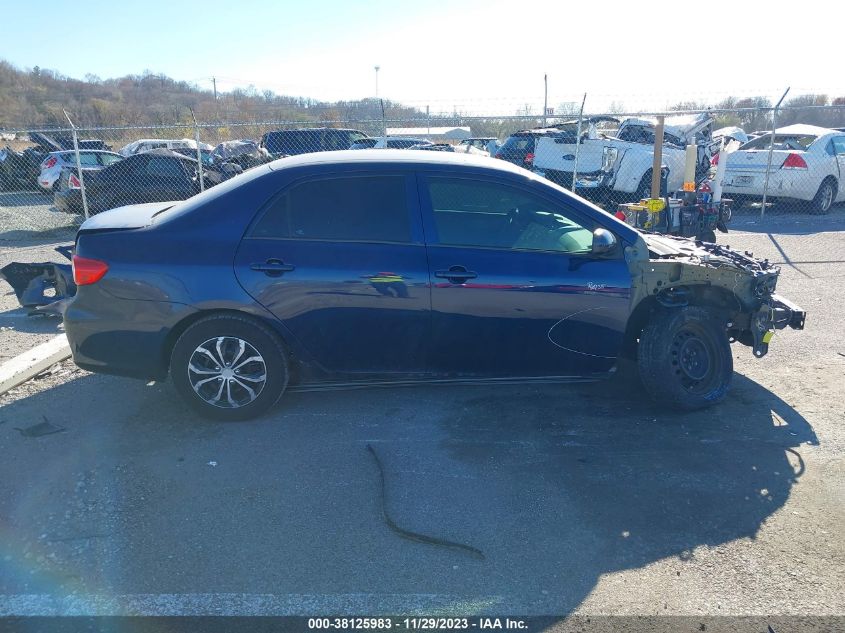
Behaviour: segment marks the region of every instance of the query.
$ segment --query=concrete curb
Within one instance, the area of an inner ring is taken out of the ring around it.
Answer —
[[[54,364],[70,357],[71,353],[67,339],[63,333],[52,339],[29,350],[7,361],[0,366],[0,395],[30,379]]]

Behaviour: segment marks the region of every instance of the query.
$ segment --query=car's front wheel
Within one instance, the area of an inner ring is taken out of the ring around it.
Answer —
[[[727,334],[719,319],[706,309],[697,305],[658,310],[649,321],[641,333],[637,354],[638,369],[642,383],[651,397],[676,408],[692,410],[709,406],[723,399],[728,391],[733,374],[733,361]]]
[[[287,385],[289,375],[285,349],[277,336],[268,328],[251,318],[228,314],[220,314],[202,318],[186,329],[176,342],[171,355],[170,373],[177,391],[196,411],[205,417],[225,421],[245,420],[261,414],[277,402]]]

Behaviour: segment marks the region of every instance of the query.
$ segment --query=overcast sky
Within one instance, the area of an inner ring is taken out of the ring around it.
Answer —
[[[683,98],[714,101],[729,94],[778,96],[789,85],[792,95],[809,92],[845,95],[845,83],[838,69],[843,57],[839,24],[845,10],[835,2],[803,0],[797,13],[794,4],[711,0],[704,2],[633,2],[571,3],[535,0],[456,0],[278,1],[78,0],[54,9],[46,30],[59,29],[61,39],[44,38],[32,3],[7,0],[0,2],[1,21],[19,28],[4,29],[0,57],[20,67],[42,66],[79,79],[90,73],[106,78],[149,70],[209,88],[214,75],[221,91],[250,85],[284,94],[332,100],[375,96],[375,65],[379,64],[379,96],[415,105],[430,105],[433,112],[451,110],[508,111],[528,103],[538,112],[543,103],[543,74],[549,74],[549,106],[578,101],[585,90],[595,112],[614,100],[627,108],[660,109]],[[765,42],[772,31],[775,43]]]

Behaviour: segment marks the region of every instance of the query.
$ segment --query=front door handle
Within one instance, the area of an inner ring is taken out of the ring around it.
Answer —
[[[267,276],[274,277],[280,276],[286,272],[289,272],[295,270],[295,266],[290,264],[286,264],[280,259],[271,258],[262,263],[254,263],[249,266],[251,270],[264,272]]]
[[[439,270],[434,273],[435,277],[446,279],[454,284],[459,284],[471,279],[477,278],[477,273],[473,271],[469,271],[463,266],[452,266],[447,270]]]

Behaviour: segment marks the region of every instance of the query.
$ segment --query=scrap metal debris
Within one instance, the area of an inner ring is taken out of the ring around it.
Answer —
[[[17,299],[23,307],[32,309],[29,315],[61,315],[62,302],[75,295],[76,291],[71,265],[51,262],[31,263],[12,262],[0,269],[0,278],[5,279],[12,287]],[[71,258],[71,247],[59,246],[55,250],[69,259]]]
[[[482,551],[472,546],[422,534],[407,530],[397,525],[387,512],[386,497],[386,487],[384,469],[380,459],[371,445],[367,443],[366,447],[373,457],[379,470],[381,485],[381,504],[383,517],[388,526],[393,531],[403,538],[417,542],[431,545],[435,545],[464,551],[477,558],[484,560],[485,557]]]
[[[19,431],[22,436],[34,438],[64,432],[68,429],[50,423],[46,416],[42,416],[44,421],[42,422],[26,428],[12,427],[16,430]]]

